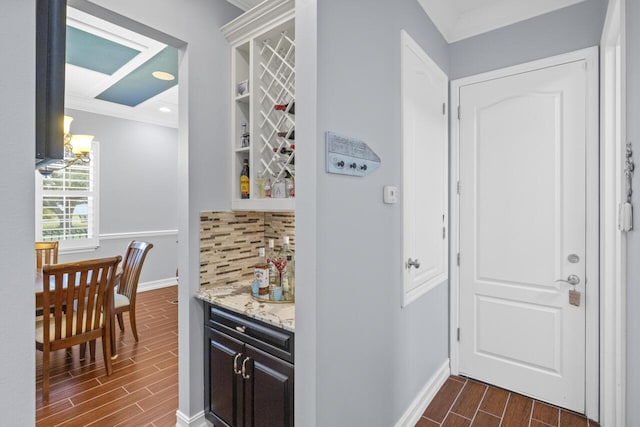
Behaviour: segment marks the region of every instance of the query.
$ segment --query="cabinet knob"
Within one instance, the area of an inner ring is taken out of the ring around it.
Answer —
[[[236,326],[235,329],[240,332],[243,333],[245,332],[246,328],[245,326]]]
[[[238,360],[242,355],[243,354],[239,353],[234,357],[233,364],[233,369],[235,374],[239,375],[243,372],[238,368],[237,364]]]
[[[248,380],[246,379],[250,379],[250,375],[248,373],[247,375],[246,364],[250,359],[249,357],[246,357],[242,364],[242,368],[241,372],[243,379]]]

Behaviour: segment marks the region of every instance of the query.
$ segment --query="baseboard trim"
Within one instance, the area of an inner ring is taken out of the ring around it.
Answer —
[[[180,410],[176,410],[176,427],[209,427],[210,425],[205,418],[204,411],[198,413],[191,417],[185,416]]]
[[[144,282],[139,282],[137,292],[139,293],[163,288],[177,285],[177,280],[174,276],[169,278],[152,281]]]
[[[414,427],[424,412],[435,396],[438,391],[446,381],[450,374],[450,362],[447,358],[442,365],[432,376],[411,403],[405,412],[395,425],[395,427]]]

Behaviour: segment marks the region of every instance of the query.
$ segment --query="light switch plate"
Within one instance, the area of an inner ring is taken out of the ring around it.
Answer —
[[[384,186],[383,189],[383,202],[386,204],[394,204],[398,202],[398,188],[394,186]]]

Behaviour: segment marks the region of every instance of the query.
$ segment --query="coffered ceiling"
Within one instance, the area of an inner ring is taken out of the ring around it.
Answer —
[[[65,82],[65,107],[101,114],[173,127],[178,127],[178,54],[176,49],[131,31],[72,8],[67,9],[66,77]],[[171,74],[174,78],[167,80],[156,79],[151,73],[160,71]]]

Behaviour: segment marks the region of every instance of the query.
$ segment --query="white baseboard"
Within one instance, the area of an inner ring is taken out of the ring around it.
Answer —
[[[176,427],[210,427],[211,425],[206,419],[203,411],[200,412],[191,417],[185,416],[179,409],[176,413]]]
[[[395,427],[414,427],[417,422],[442,386],[450,375],[450,364],[449,359],[447,359],[442,365],[432,376],[409,406],[403,415],[396,424]]]
[[[177,285],[177,280],[174,276],[169,278],[152,281],[144,282],[139,282],[137,293],[153,290]]]

